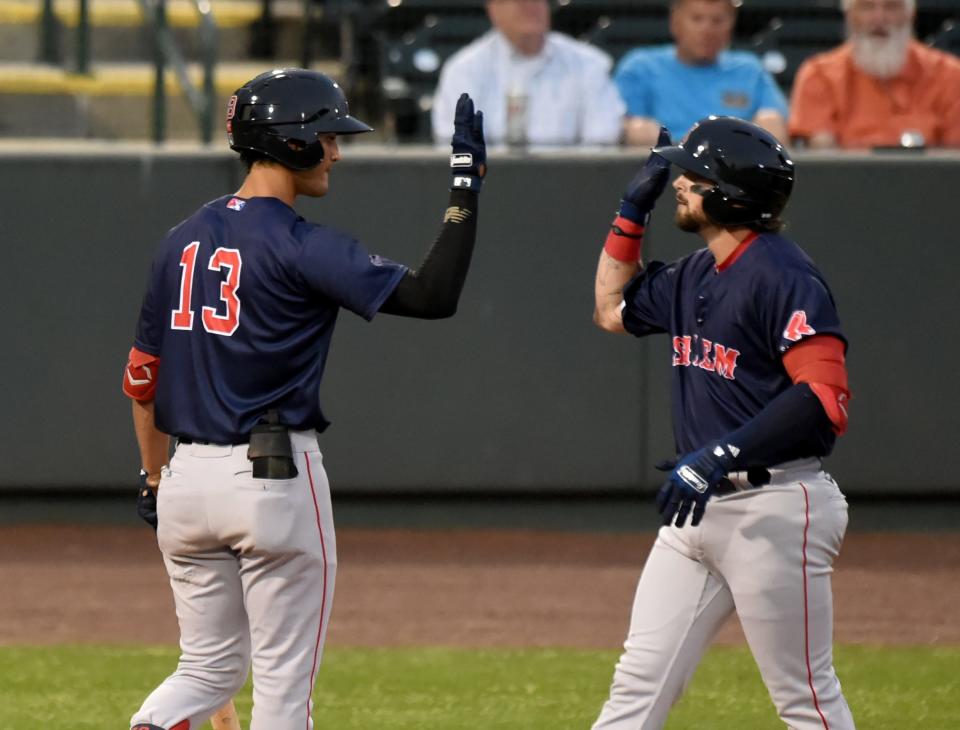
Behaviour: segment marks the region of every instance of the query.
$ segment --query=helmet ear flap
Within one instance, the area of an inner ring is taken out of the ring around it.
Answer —
[[[296,170],[307,170],[319,164],[324,158],[325,154],[323,144],[317,135],[311,143],[309,138],[314,129],[308,127],[307,129],[295,128],[291,130],[284,125],[266,127],[263,132],[272,157],[282,161],[284,165]],[[291,136],[290,131],[295,132]]]
[[[713,187],[702,195],[702,208],[707,217],[713,222],[719,225],[725,225],[725,215],[728,209],[728,203],[725,195],[720,191],[718,187]]]
[[[729,189],[725,191],[722,183],[703,194],[702,204],[704,212],[711,221],[722,226],[739,226],[748,225],[772,217],[765,206],[758,202],[744,197],[743,191],[738,190],[732,193]]]

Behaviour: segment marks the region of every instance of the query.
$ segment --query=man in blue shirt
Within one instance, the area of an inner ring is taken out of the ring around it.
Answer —
[[[736,19],[737,0],[672,0],[670,27],[676,45],[637,49],[624,56],[614,73],[614,80],[627,106],[625,140],[628,144],[650,146],[656,142],[661,124],[675,134],[683,134],[697,121],[712,114],[731,116],[755,122],[779,138],[786,138],[787,101],[773,79],[753,54],[728,50]]]

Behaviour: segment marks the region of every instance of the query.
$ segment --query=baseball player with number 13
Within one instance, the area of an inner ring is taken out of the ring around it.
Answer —
[[[244,684],[250,665],[253,670],[252,730],[309,730],[313,727],[312,696],[332,606],[337,560],[330,492],[316,436],[329,425],[319,405],[319,390],[338,311],[345,308],[368,320],[381,313],[426,319],[450,317],[456,310],[475,244],[479,192],[486,169],[482,117],[465,93],[455,110],[449,201],[437,236],[418,271],[369,253],[352,236],[300,218],[292,206],[298,196],[323,197],[330,188],[331,168],[341,159],[338,136],[372,131],[350,114],[342,89],[323,74],[301,69],[281,69],[259,75],[236,92],[227,107],[227,138],[249,170],[240,190],[209,202],[169,232],[157,250],[125,374],[124,390],[133,400],[134,421],[147,488],[155,486],[159,545],[170,577],[181,634],[178,669],[150,694],[130,721],[135,730],[197,730]],[[375,214],[383,198],[410,193],[384,187],[373,177],[366,202],[369,214]],[[176,437],[176,450],[167,467],[168,435]]]
[[[820,464],[847,426],[846,342],[831,293],[821,273],[797,245],[781,235],[780,215],[794,186],[794,165],[777,139],[755,124],[727,117],[711,117],[695,125],[680,144],[672,145],[665,128],[647,161],[628,186],[599,260],[595,283],[595,321],[603,330],[642,336],[666,333],[671,344],[673,426],[678,457],[656,499],[663,522],[638,584],[624,653],[616,667],[611,690],[593,730],[652,730],[662,727],[715,633],[735,610],[780,719],[792,730],[853,730],[854,722],[833,667],[831,571],[847,526],[847,500]],[[700,235],[707,247],[670,264],[639,265],[641,242],[652,208],[667,184],[671,162],[682,171],[673,183],[678,228]]]

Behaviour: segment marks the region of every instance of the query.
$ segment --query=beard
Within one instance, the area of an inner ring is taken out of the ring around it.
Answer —
[[[853,57],[856,65],[864,72],[879,79],[889,79],[895,77],[903,68],[906,62],[910,42],[912,38],[912,29],[909,24],[893,29],[887,38],[878,38],[865,33],[849,32],[853,48]]]
[[[684,232],[698,233],[707,222],[705,218],[696,215],[687,207],[678,206],[675,213],[674,220],[677,227]]]

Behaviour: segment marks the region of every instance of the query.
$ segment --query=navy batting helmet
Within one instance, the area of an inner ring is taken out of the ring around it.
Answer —
[[[681,168],[712,181],[716,186],[703,194],[703,210],[711,220],[722,226],[754,225],[775,221],[786,205],[794,183],[794,165],[786,150],[774,136],[756,124],[736,118],[712,116],[697,123],[678,145],[654,148],[654,152]]]
[[[371,127],[350,115],[345,95],[337,83],[322,73],[296,68],[271,70],[256,77],[237,90],[228,103],[226,126],[230,146],[232,150],[258,152],[294,170],[306,170],[320,163],[325,155],[318,135],[327,133],[354,134],[373,131]]]

